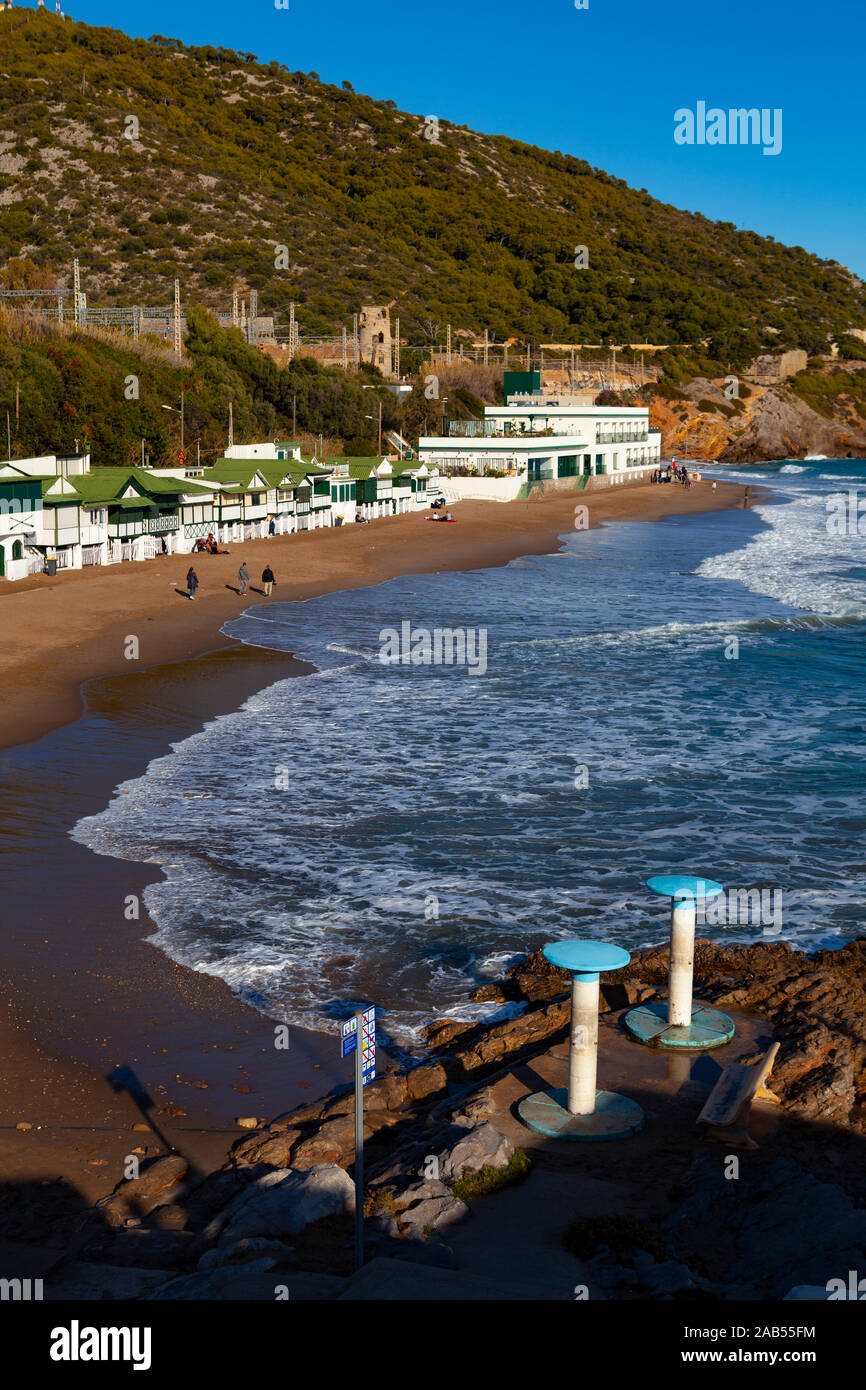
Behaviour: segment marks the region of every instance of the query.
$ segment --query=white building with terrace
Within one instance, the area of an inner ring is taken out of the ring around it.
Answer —
[[[419,458],[437,465],[441,473],[509,474],[530,485],[540,482],[610,476],[611,480],[646,480],[661,460],[661,434],[650,427],[648,408],[573,404],[542,396],[503,406],[486,406],[483,420],[448,420],[444,434],[419,439]]]

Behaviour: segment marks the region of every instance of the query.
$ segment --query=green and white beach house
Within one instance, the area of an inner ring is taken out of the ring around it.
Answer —
[[[47,559],[55,559],[58,568],[78,568],[191,552],[198,540],[212,534],[223,546],[275,533],[282,535],[412,511],[427,506],[428,487],[436,487],[437,470],[424,463],[384,458],[319,460],[301,457],[299,445],[290,442],[233,446],[214,466],[161,469],[134,467],[92,467],[89,454],[53,455],[11,461],[0,466],[0,579],[17,580],[42,570]]]

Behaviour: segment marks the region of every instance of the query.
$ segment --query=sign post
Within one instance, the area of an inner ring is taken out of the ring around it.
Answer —
[[[355,1053],[355,1249],[356,1269],[360,1269],[364,1261],[364,1165],[363,1091],[365,1086],[375,1078],[376,1047],[375,1040],[375,1008],[371,1007],[366,1010],[358,1012],[342,1026],[342,1057]]]

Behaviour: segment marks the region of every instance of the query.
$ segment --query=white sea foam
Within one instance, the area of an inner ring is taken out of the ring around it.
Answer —
[[[704,559],[696,573],[705,578],[736,580],[753,593],[769,596],[792,608],[823,615],[837,614],[866,605],[866,579],[847,574],[852,566],[866,564],[866,537],[854,536],[836,537],[828,534],[826,493],[803,492],[782,507],[768,503],[754,509],[766,526],[743,547],[733,552]]]

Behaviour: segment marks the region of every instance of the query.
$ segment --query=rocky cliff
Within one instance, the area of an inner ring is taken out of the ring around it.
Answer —
[[[662,394],[653,394],[650,402],[651,422],[662,431],[664,457],[684,455],[700,460],[721,460],[727,462],[753,462],[804,457],[809,454],[822,454],[831,457],[866,457],[866,377],[861,364],[849,364],[844,371],[830,367],[814,373],[802,373],[790,381],[769,387],[743,386],[740,395],[732,399],[725,395],[725,381],[697,378],[682,389],[682,399],[672,399]]]

